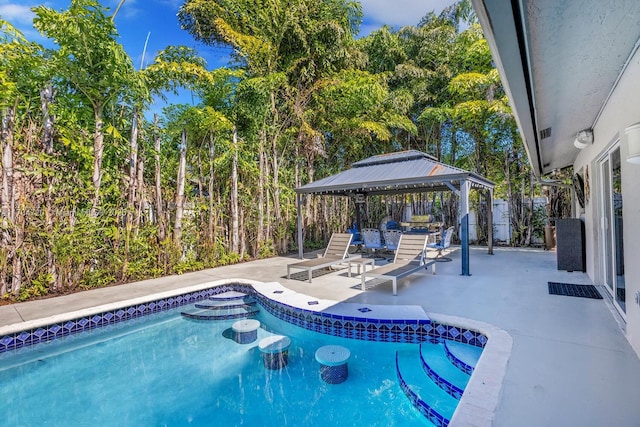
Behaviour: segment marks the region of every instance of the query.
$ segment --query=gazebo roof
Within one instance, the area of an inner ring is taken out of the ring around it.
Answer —
[[[493,189],[494,183],[477,174],[439,162],[426,153],[414,150],[404,151],[374,156],[354,163],[352,168],[339,173],[299,187],[295,191],[300,194],[309,194],[351,196],[358,194],[371,195],[393,194],[460,190],[460,183],[467,180],[475,188]]]

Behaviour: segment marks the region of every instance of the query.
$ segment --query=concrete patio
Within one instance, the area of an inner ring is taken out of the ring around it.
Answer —
[[[386,305],[421,305],[428,314],[435,317],[441,315],[462,317],[494,325],[508,332],[513,337],[513,347],[493,425],[506,427],[523,426],[640,426],[640,406],[635,395],[640,381],[640,360],[626,340],[623,332],[624,324],[615,314],[604,289],[599,289],[605,298],[601,300],[548,295],[547,281],[591,284],[585,273],[557,271],[555,252],[521,249],[495,249],[495,255],[488,255],[485,248],[472,248],[471,253],[471,276],[460,276],[460,252],[450,254],[454,261],[438,263],[436,276],[425,270],[399,282],[397,297],[392,296],[391,282],[380,283],[361,292],[359,276],[348,278],[345,269],[317,275],[310,284],[304,280],[305,273],[298,279],[286,279],[286,265],[296,259],[279,257],[95,290],[59,297],[0,307],[0,331],[17,328],[40,319],[110,303],[117,303],[152,294],[177,291],[186,287],[215,280],[235,278],[280,283],[291,290],[318,298],[349,302]]]

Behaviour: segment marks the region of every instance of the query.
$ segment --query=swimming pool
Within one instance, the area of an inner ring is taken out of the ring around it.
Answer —
[[[263,325],[256,343],[240,345],[225,336],[234,320],[219,320],[211,322],[193,322],[180,317],[181,307],[137,319],[133,325],[125,326],[119,323],[98,329],[90,334],[74,335],[0,355],[0,389],[4,398],[0,405],[6,425],[252,425],[431,425],[402,392],[396,372],[395,360],[398,353],[403,376],[409,380],[419,377],[422,366],[409,361],[420,354],[418,344],[371,342],[315,333],[278,319],[267,310],[261,309],[258,318]],[[352,354],[349,364],[349,378],[344,384],[328,385],[319,378],[319,366],[313,356],[316,349],[327,344],[338,344],[348,347]],[[292,337],[288,367],[280,371],[265,370],[256,346],[259,339],[274,332]],[[284,310],[281,317],[291,316]]]

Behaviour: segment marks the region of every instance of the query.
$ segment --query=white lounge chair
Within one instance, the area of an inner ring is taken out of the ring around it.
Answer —
[[[290,280],[291,268],[306,270],[308,271],[308,282],[312,283],[312,271],[328,267],[345,262],[348,256],[348,249],[351,243],[353,237],[353,233],[334,233],[331,238],[327,247],[322,257],[320,257],[290,264],[287,267],[287,278],[289,278]]]
[[[377,277],[387,279],[392,281],[393,289],[393,296],[397,295],[397,280],[405,277],[431,265],[432,267],[432,274],[436,273],[435,260],[425,258],[425,254],[428,235],[420,234],[413,235],[409,234],[403,234],[400,238],[393,262],[366,272],[364,270],[361,276],[361,286],[362,292],[366,290],[365,285],[366,279]]]

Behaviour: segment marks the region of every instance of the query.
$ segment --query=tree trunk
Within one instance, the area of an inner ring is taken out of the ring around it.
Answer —
[[[138,132],[139,112],[136,107],[133,112],[130,142],[129,176],[129,183],[127,205],[127,223],[129,229],[132,222],[132,214],[134,210],[134,204],[136,196],[137,182],[138,143]]]
[[[511,163],[511,155],[512,147],[511,147],[505,151],[505,170],[506,192],[508,205],[508,209],[510,221],[509,223],[511,229],[514,225],[514,215],[515,211],[514,207],[512,191],[512,183],[510,167]],[[513,233],[509,232],[510,238],[509,244],[512,245],[512,234]]]
[[[266,154],[264,148],[265,131],[264,128],[261,132],[261,140],[259,146],[259,166],[258,189],[258,219],[257,242],[258,253],[266,238],[265,221],[265,197],[266,165]]]
[[[125,226],[125,240],[124,257],[122,269],[122,279],[126,278],[131,235],[133,226],[133,220],[135,212],[135,207],[137,172],[138,148],[138,129],[139,111],[137,107],[134,107],[132,121],[130,140],[129,174],[128,191]]]
[[[198,187],[198,196],[197,194],[198,207],[196,211],[199,215],[198,222],[198,230],[203,230],[199,235],[198,240],[199,242],[203,241],[202,236],[207,233],[204,231],[205,217],[206,213],[201,208],[204,204],[205,200],[203,184],[205,180],[204,176],[202,160],[202,145],[199,145],[197,149],[197,153]]]
[[[277,147],[277,142],[274,138],[272,142],[272,176],[274,221],[274,227],[278,236],[273,236],[280,239],[279,233],[282,220],[281,213],[279,195],[280,197],[279,180],[279,167]],[[281,253],[281,241],[274,242]]]
[[[100,192],[102,173],[101,166],[102,168],[102,161],[104,149],[104,143],[103,122],[101,108],[94,108],[94,118],[95,122],[94,137],[94,157],[93,166],[92,181],[94,188],[94,196],[90,213],[91,217],[97,217],[97,210],[100,203]]]
[[[209,149],[209,166],[208,195],[208,205],[209,209],[208,226],[208,240],[210,244],[213,244],[215,240],[214,203],[213,201],[214,187],[214,177],[215,139],[214,134],[210,132]]]
[[[528,176],[529,192],[529,206],[527,218],[527,232],[526,237],[525,246],[530,246],[533,232],[534,222],[533,224],[534,210],[534,195],[533,172],[531,169]]]
[[[6,294],[10,289],[10,285],[8,277],[8,272],[9,265],[13,262],[10,255],[13,251],[11,247],[12,243],[12,238],[9,229],[13,226],[15,210],[13,194],[14,176],[14,160],[13,149],[14,131],[15,107],[11,107],[3,111],[2,118],[1,142],[2,150],[2,187],[0,195],[0,200],[2,219],[2,230],[1,245],[0,249],[4,252],[3,257],[2,270],[0,274],[0,296]]]
[[[272,185],[273,205],[274,239],[274,243],[280,252],[282,252],[282,245],[280,232],[282,221],[280,202],[279,175],[279,167],[277,143],[278,143],[279,134],[277,131],[271,136],[272,150]],[[280,121],[278,111],[276,104],[276,95],[273,91],[270,95],[271,104],[271,108],[273,116],[273,122],[276,126],[276,128],[280,125]],[[281,240],[276,242],[276,239],[280,239]]]
[[[136,208],[136,214],[133,226],[134,232],[134,237],[138,238],[137,237],[139,232],[141,221],[142,216],[142,212],[146,204],[145,202],[146,198],[145,196],[144,173],[145,164],[143,156],[138,159],[137,177],[136,181],[137,185],[136,195],[136,199],[134,199],[134,205]]]
[[[183,129],[181,139],[179,165],[178,169],[176,198],[175,199],[176,209],[173,238],[176,245],[180,245],[182,230],[182,223],[184,211],[184,194],[185,184],[186,168],[187,134],[186,129]]]
[[[455,166],[457,150],[458,149],[457,138],[457,132],[456,128],[452,125],[452,129],[451,130],[452,134],[451,139],[451,166]]]
[[[264,150],[264,173],[265,173],[263,181],[266,189],[265,194],[265,201],[266,205],[265,212],[265,220],[266,224],[265,233],[265,238],[271,240],[273,245],[272,220],[272,213],[271,205],[272,207],[271,190],[267,185],[269,176],[271,172],[265,145]]]
[[[233,147],[234,151],[233,156],[231,176],[231,251],[235,253],[239,253],[239,214],[238,191],[238,146],[237,131],[234,125],[233,134]]]
[[[18,295],[22,286],[23,278],[23,265],[19,250],[24,241],[24,231],[25,223],[24,212],[20,207],[16,213],[14,227],[15,233],[12,266],[12,273],[11,290],[14,296]]]
[[[158,229],[158,241],[163,242],[166,237],[165,214],[164,214],[162,194],[161,172],[160,155],[160,143],[161,141],[158,129],[158,118],[157,114],[154,114],[154,149],[155,171],[155,190],[156,218]]]
[[[245,214],[245,209],[239,209],[239,253],[241,258],[244,258],[246,251],[246,237]]]
[[[52,86],[49,85],[41,91],[41,107],[44,119],[43,127],[42,142],[43,148],[47,158],[53,155],[54,129],[54,119],[49,113],[49,105],[54,102],[55,92]],[[44,199],[45,230],[50,239],[53,234],[53,225],[54,221],[53,204],[53,178],[51,174],[44,174],[43,180],[44,190]],[[56,291],[60,289],[61,285],[56,268],[56,261],[49,241],[46,246],[46,252],[47,274],[50,276],[53,290]],[[47,170],[48,164],[46,159],[42,167]]]

